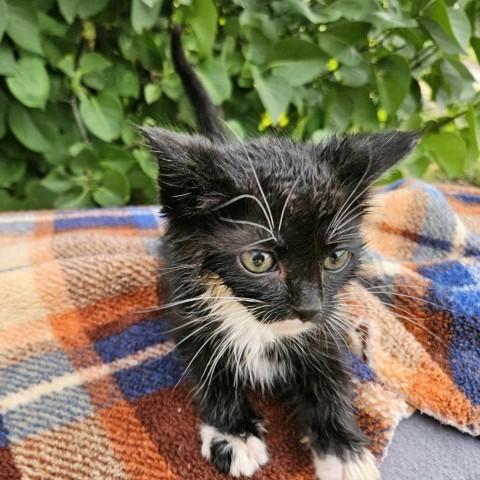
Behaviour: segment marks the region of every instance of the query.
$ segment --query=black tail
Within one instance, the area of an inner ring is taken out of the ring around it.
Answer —
[[[185,91],[192,106],[195,116],[198,130],[204,135],[212,140],[217,140],[225,141],[227,137],[216,108],[212,103],[203,85],[192,67],[186,58],[181,39],[181,29],[178,25],[174,25],[171,31],[171,53],[174,67],[177,73],[180,77]]]

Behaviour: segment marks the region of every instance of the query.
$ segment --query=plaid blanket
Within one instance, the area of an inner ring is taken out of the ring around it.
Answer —
[[[156,207],[139,207],[105,210],[38,212],[0,215],[0,476],[1,480],[32,479],[223,479],[201,458],[197,428],[200,421],[191,402],[190,387],[181,381],[182,371],[160,311],[154,309],[162,302],[157,291],[159,230],[163,230]],[[480,191],[465,187],[429,185],[414,181],[394,184],[376,195],[372,212],[363,227],[370,246],[360,281],[351,287],[344,304],[353,324],[350,342],[351,362],[356,380],[359,422],[372,439],[372,448],[379,461],[384,457],[397,423],[417,408],[472,435],[480,435]],[[256,476],[260,479],[313,479],[309,449],[301,443],[288,407],[270,398],[258,398],[259,408],[266,415],[271,462]]]

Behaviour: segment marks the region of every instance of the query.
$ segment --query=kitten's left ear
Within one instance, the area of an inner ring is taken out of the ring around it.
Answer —
[[[363,178],[362,183],[369,184],[375,181],[384,173],[409,154],[418,142],[419,136],[418,132],[404,131],[392,131],[372,134],[359,134],[350,136],[345,139],[342,148],[341,146],[342,154],[338,166],[340,175],[355,182],[359,181]]]

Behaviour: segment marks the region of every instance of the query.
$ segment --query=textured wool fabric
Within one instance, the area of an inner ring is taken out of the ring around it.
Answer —
[[[0,215],[0,466],[0,479],[129,479],[134,480],[225,479],[201,458],[198,432],[199,418],[192,403],[189,385],[182,380],[183,370],[168,335],[165,314],[158,310],[162,298],[156,287],[161,268],[157,252],[162,226],[157,207],[139,207],[105,210],[37,212]],[[362,230],[370,243],[360,282],[350,287],[342,300],[352,325],[349,359],[356,379],[359,422],[372,439],[372,451],[381,462],[399,422],[417,409],[472,435],[480,435],[480,190],[452,185],[436,187],[411,180],[389,186],[375,196],[372,211]],[[267,420],[267,439],[271,460],[255,477],[259,479],[313,479],[309,447],[302,441],[289,408],[272,398],[255,399]]]

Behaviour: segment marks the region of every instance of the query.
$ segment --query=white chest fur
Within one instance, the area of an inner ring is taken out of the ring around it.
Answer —
[[[220,324],[219,328],[225,339],[223,344],[224,352],[229,358],[229,363],[235,374],[237,382],[259,385],[262,389],[270,387],[276,380],[287,377],[289,365],[282,355],[285,347],[282,343],[289,337],[297,337],[314,327],[311,322],[304,323],[298,319],[285,320],[280,322],[270,323],[259,322],[247,308],[233,298],[231,290],[221,283],[212,282],[211,287],[207,293],[209,297],[218,297],[211,309],[213,314],[218,315]],[[272,349],[277,350],[280,355],[271,355]]]

